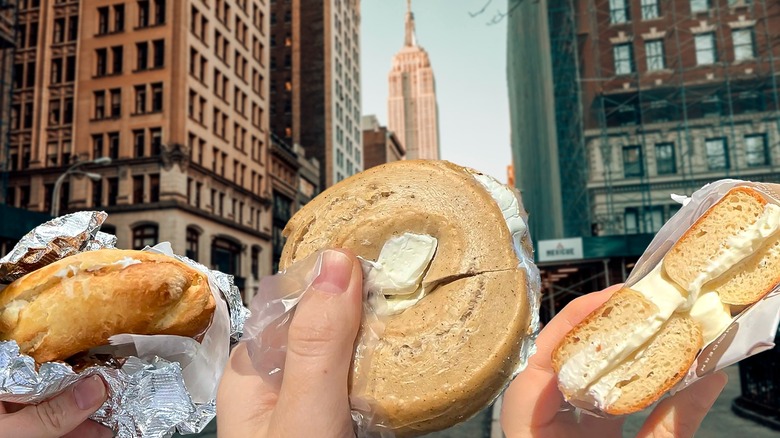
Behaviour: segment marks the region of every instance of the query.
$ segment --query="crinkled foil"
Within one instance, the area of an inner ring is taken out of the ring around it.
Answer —
[[[119,438],[147,438],[168,437],[174,432],[189,434],[200,432],[216,415],[215,399],[195,404],[185,385],[180,364],[157,357],[145,360],[135,357],[127,357],[120,366],[91,366],[78,373],[65,363],[46,363],[37,368],[33,359],[20,353],[18,345],[13,341],[0,342],[0,402],[7,402],[28,404],[41,402],[52,397],[79,380],[92,375],[100,375],[108,385],[108,401],[90,418],[114,430]],[[54,261],[82,251],[114,247],[117,237],[97,231],[108,215],[102,212],[80,212],[51,220],[28,233],[12,251],[0,260],[0,280],[10,281]],[[248,312],[242,305],[240,294],[230,275],[206,269],[210,285],[215,285],[228,304],[231,338],[240,338]],[[183,257],[175,256],[192,267],[205,269],[202,265]]]
[[[84,211],[67,215],[53,219],[37,227],[22,238],[10,253],[0,259],[0,281],[11,282],[28,273],[62,258],[83,251],[93,241],[100,227],[107,217],[105,212]]]

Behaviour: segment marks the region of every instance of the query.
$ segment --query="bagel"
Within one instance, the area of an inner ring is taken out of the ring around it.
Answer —
[[[115,334],[163,334],[198,337],[209,327],[216,305],[205,275],[172,257],[145,251],[103,249],[79,253],[62,259],[21,277],[0,292],[0,340],[15,340],[23,353],[31,356],[39,363],[64,360],[74,355],[108,343],[108,339]]]
[[[780,284],[780,207],[767,201],[756,189],[741,186],[732,189],[707,210],[674,244],[655,267],[638,281],[620,290],[573,329],[554,350],[552,360],[562,393],[572,404],[616,415],[635,413],[654,403],[685,376],[703,347],[718,338],[733,322],[733,314],[761,299]]]
[[[529,274],[521,265],[522,251],[527,251],[529,242],[518,202],[511,191],[474,171],[443,161],[414,160],[394,162],[366,170],[327,189],[295,214],[282,233],[287,239],[280,260],[281,269],[326,248],[344,248],[367,260],[377,260],[386,242],[408,233],[429,236],[437,240],[436,251],[421,281],[426,296],[403,312],[386,316],[385,325],[366,369],[352,373],[352,396],[367,400],[380,419],[380,426],[393,431],[396,436],[412,436],[447,428],[476,414],[494,399],[518,370],[523,340],[533,332],[527,280]]]

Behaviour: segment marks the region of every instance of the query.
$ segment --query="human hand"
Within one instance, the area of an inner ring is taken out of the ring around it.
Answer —
[[[93,438],[112,437],[112,430],[87,419],[106,401],[107,394],[104,382],[100,377],[94,376],[82,380],[51,399],[36,405],[23,405],[0,402],[0,438],[53,438],[64,437]]]
[[[623,285],[616,285],[605,290],[580,297],[570,303],[544,327],[537,340],[537,352],[529,360],[527,368],[517,376],[505,393],[502,410],[501,421],[505,433],[508,438],[532,437],[536,438],[573,437],[622,437],[622,428],[625,417],[606,419],[582,414],[578,420],[573,410],[561,412],[560,408],[564,403],[564,398],[557,386],[557,378],[552,368],[551,357],[553,351],[566,334],[592,311],[609,299]],[[727,382],[726,373],[718,372],[696,382],[684,390],[658,403],[639,431],[637,437],[672,437],[681,438],[692,437]]]
[[[240,343],[233,351],[221,381],[217,399],[218,429],[220,438],[247,437],[311,437],[315,436],[338,437],[354,436],[348,394],[348,381],[353,355],[353,346],[360,326],[362,306],[362,271],[356,257],[341,251],[326,251],[323,256],[321,272],[298,304],[289,329],[284,374],[280,390],[264,380],[251,363],[245,343]]]

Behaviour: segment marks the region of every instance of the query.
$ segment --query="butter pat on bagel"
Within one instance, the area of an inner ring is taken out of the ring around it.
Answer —
[[[281,270],[323,249],[343,248],[390,271],[376,275],[383,286],[378,288],[386,297],[390,312],[374,309],[385,319],[385,327],[365,367],[356,367],[351,379],[352,396],[370,401],[382,428],[400,436],[418,435],[449,427],[474,415],[494,399],[518,369],[523,341],[533,330],[526,271],[520,264],[520,243],[529,244],[519,204],[512,191],[481,174],[444,161],[409,160],[391,163],[364,171],[329,188],[295,214],[283,232],[287,238],[280,264]],[[405,256],[409,266],[399,265]]]
[[[198,337],[208,328],[215,309],[215,301],[204,274],[171,257],[143,251],[104,249],[85,252],[64,258],[37,270],[15,281],[0,292],[0,340],[14,340],[19,344],[21,352],[31,356],[39,363],[64,360],[76,354],[107,343],[111,336],[124,333],[149,335],[162,334]]]

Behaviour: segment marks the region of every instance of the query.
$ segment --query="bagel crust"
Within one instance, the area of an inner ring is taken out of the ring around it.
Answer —
[[[30,355],[39,363],[64,360],[75,354],[106,344],[111,336],[124,333],[139,334],[166,334],[193,337],[200,336],[210,324],[216,304],[204,274],[171,257],[142,251],[105,249],[85,252],[67,257],[35,271],[15,281],[0,293],[0,340],[16,340],[22,353]]]
[[[366,368],[354,374],[352,396],[367,399],[380,417],[379,425],[391,429],[398,436],[412,436],[447,428],[472,416],[493,400],[509,381],[518,367],[522,340],[528,334],[530,321],[526,272],[520,268],[510,232],[502,212],[490,194],[467,169],[442,161],[415,160],[395,162],[373,168],[334,185],[302,208],[290,221],[284,231],[287,241],[280,262],[281,270],[325,248],[345,248],[366,259],[376,260],[384,243],[392,237],[406,233],[427,234],[438,239],[437,251],[423,279],[423,285],[428,293],[422,300],[402,313],[387,317],[384,330]]]

